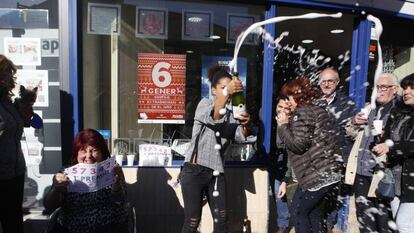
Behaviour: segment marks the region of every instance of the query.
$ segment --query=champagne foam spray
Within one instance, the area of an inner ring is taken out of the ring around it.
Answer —
[[[376,85],[378,81],[379,77],[383,71],[383,62],[381,45],[379,40],[383,30],[383,27],[381,21],[376,17],[368,14],[367,19],[368,20],[374,23],[375,25],[373,29],[376,35],[376,38],[378,42],[377,47],[378,59],[378,63],[375,71],[374,80],[374,84],[372,93],[371,98],[371,109],[375,109],[376,107],[376,100],[378,89],[377,91]]]
[[[258,28],[267,24],[277,23],[288,20],[299,19],[313,19],[325,17],[337,18],[341,18],[343,14],[339,12],[335,14],[329,14],[311,13],[295,16],[281,16],[272,18],[262,21],[257,22],[251,25],[243,32],[239,35],[236,41],[234,52],[234,55],[232,60],[229,64],[230,69],[233,70],[233,73],[237,73],[237,57],[241,46],[244,41],[248,35],[256,30],[260,30]]]

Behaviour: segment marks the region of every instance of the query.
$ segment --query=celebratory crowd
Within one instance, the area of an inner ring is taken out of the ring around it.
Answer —
[[[277,126],[275,134],[276,148],[274,169],[275,173],[274,187],[276,200],[278,232],[288,232],[291,221],[297,233],[331,232],[336,224],[345,233],[350,199],[354,195],[360,232],[398,232],[403,233],[414,232],[414,169],[414,74],[404,77],[400,83],[395,75],[388,73],[381,74],[375,84],[377,90],[375,104],[367,104],[360,112],[350,97],[341,92],[338,72],[330,67],[321,72],[316,83],[302,77],[286,83],[282,88],[276,103],[275,119]],[[214,221],[214,232],[228,232],[227,222],[228,218],[223,153],[232,140],[239,143],[254,143],[256,139],[249,113],[245,112],[235,119],[229,103],[233,94],[243,91],[242,81],[233,78],[224,67],[214,66],[209,69],[208,76],[211,86],[212,98],[201,100],[196,109],[192,137],[179,178],[184,202],[184,220],[182,232],[197,232],[201,217],[203,200],[207,199]],[[0,220],[4,233],[23,233],[22,218],[22,206],[25,165],[20,143],[23,127],[30,125],[33,101],[25,111],[21,111],[12,101],[16,69],[11,61],[0,54],[0,170]],[[49,213],[59,208],[56,224],[49,232],[127,232],[128,211],[125,207],[127,201],[125,180],[120,166],[114,166],[115,184],[97,191],[86,193],[66,192],[69,181],[67,174],[60,172],[54,175],[52,187],[44,199],[44,204]],[[73,145],[72,166],[80,163],[91,164],[98,163],[110,157],[108,149],[102,136],[96,130],[86,129],[76,135]],[[297,186],[291,203],[287,202],[287,188],[293,184]]]
[[[312,85],[308,79],[298,79],[285,84],[282,88],[276,109],[277,133],[276,138],[278,166],[275,184],[278,232],[289,232],[289,215],[297,233],[321,232],[332,232],[335,225],[345,233],[347,229],[350,196],[355,195],[356,213],[360,232],[398,232],[403,233],[414,232],[414,224],[411,220],[414,216],[414,135],[414,74],[404,77],[399,84],[397,77],[390,73],[382,73],[375,84],[377,91],[374,107],[369,103],[358,113],[355,103],[338,88],[340,80],[337,71],[328,67],[319,74],[318,85]],[[293,198],[290,210],[285,196],[288,180],[297,182],[297,188]],[[399,96],[400,86],[402,90]]]

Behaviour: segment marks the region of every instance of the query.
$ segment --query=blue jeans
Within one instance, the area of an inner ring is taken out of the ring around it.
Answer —
[[[287,228],[289,225],[289,212],[288,203],[286,197],[286,193],[284,197],[280,198],[277,197],[277,194],[281,183],[282,182],[276,179],[275,178],[274,187],[275,196],[277,215],[277,226],[280,228]]]

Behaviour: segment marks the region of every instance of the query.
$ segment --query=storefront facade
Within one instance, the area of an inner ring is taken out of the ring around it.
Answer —
[[[51,175],[70,163],[72,137],[81,129],[88,128],[103,130],[112,154],[136,154],[135,164],[148,165],[139,160],[140,145],[147,144],[184,146],[191,136],[195,108],[202,97],[209,97],[209,87],[206,78],[207,68],[213,64],[225,65],[232,59],[237,36],[252,23],[279,16],[296,16],[310,13],[333,14],[342,11],[342,18],[323,18],[304,20],[291,20],[275,24],[266,25],[263,29],[274,39],[264,41],[257,35],[248,36],[241,48],[238,58],[239,72],[244,83],[248,109],[259,132],[258,142],[254,145],[234,145],[225,153],[229,167],[263,167],[267,157],[272,155],[272,128],[274,124],[274,101],[283,82],[299,76],[314,78],[322,68],[329,66],[339,69],[343,91],[350,94],[360,108],[369,97],[377,61],[378,36],[371,33],[372,23],[365,18],[369,13],[381,19],[384,30],[380,38],[385,71],[395,73],[400,79],[414,72],[414,36],[409,33],[414,27],[414,2],[408,1],[374,0],[349,1],[345,0],[315,1],[297,0],[239,1],[97,0],[59,0],[15,1],[1,1],[0,36],[4,46],[0,46],[0,53],[9,55],[21,71],[19,78],[22,85],[34,85],[43,84],[42,100],[35,106],[35,110],[40,112],[45,122],[44,130],[26,131],[23,145],[28,166],[28,177],[34,187],[27,191],[32,200],[26,203],[26,207],[38,207],[44,191],[51,182]],[[29,44],[41,49],[28,61],[26,55],[13,52],[12,46],[23,46]],[[173,152],[159,166],[179,168],[184,158],[177,152]],[[280,39],[278,44],[274,43],[276,38]]]

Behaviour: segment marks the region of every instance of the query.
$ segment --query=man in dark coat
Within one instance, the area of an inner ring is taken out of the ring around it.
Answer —
[[[334,120],[334,125],[338,142],[343,152],[342,154],[344,162],[343,164],[346,165],[349,154],[352,147],[352,140],[346,136],[345,129],[346,124],[348,123],[357,112],[356,106],[353,100],[348,96],[342,93],[338,88],[340,81],[338,72],[331,68],[326,68],[319,74],[319,86],[323,93],[323,98],[321,98],[327,102],[327,109],[333,118]],[[349,202],[350,188],[342,185],[341,193],[342,199],[341,203],[334,200],[330,204],[328,209],[331,209],[327,219],[328,232],[332,232],[334,226],[338,221],[338,227],[344,232],[346,232],[347,228],[349,208]],[[340,214],[338,215],[338,210]]]

